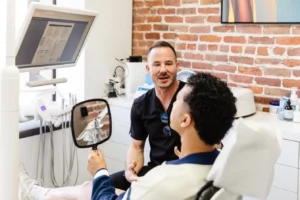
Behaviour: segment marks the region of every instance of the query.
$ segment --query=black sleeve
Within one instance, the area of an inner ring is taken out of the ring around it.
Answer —
[[[146,140],[148,134],[144,125],[144,122],[142,117],[143,115],[143,109],[139,103],[134,102],[131,109],[131,121],[130,134],[133,139],[140,140]]]

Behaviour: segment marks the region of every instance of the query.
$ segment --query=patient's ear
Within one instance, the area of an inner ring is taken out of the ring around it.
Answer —
[[[186,112],[183,116],[182,120],[180,124],[181,127],[184,128],[188,127],[191,123],[192,121],[191,115],[187,113]]]

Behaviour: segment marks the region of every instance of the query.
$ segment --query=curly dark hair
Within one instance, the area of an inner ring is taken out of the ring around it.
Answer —
[[[149,48],[147,56],[148,56],[153,49],[161,47],[166,47],[171,49],[174,54],[176,61],[177,59],[177,55],[175,50],[173,46],[169,43],[165,41],[156,41],[158,42],[154,43],[154,45]]]
[[[195,127],[201,140],[203,140],[206,144],[211,145],[216,144],[220,142],[231,127],[237,110],[235,105],[236,99],[231,91],[228,87],[226,83],[214,76],[207,73],[200,73],[191,76],[187,82],[187,86],[192,88],[192,92],[185,96],[184,100],[189,106],[192,117],[194,121]]]

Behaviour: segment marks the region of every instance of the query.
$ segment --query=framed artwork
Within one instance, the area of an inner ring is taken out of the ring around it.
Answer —
[[[300,23],[300,0],[222,0],[221,9],[221,23],[259,23],[272,24],[276,23],[295,24]]]

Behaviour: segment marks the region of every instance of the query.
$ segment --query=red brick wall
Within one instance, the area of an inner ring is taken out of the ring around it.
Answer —
[[[181,67],[194,69],[196,71],[207,71],[227,81],[230,86],[235,86],[248,87],[254,92],[257,103],[266,104],[273,99],[277,99],[289,91],[291,87],[300,87],[300,26],[296,25],[252,25],[246,24],[228,25],[220,23],[220,13],[221,11],[220,0],[133,0],[133,35],[132,54],[145,56],[148,48],[157,40],[164,40],[169,42],[176,48],[178,55]]]

